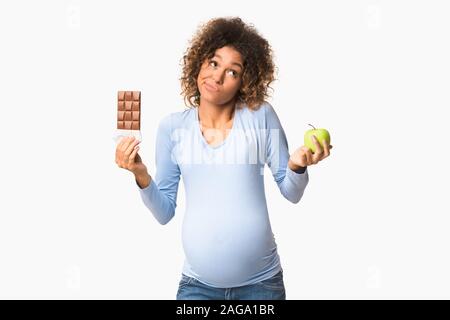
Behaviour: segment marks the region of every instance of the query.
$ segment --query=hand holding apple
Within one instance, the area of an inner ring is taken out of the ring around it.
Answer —
[[[299,167],[306,167],[317,163],[330,155],[330,149],[333,147],[330,144],[330,135],[326,129],[317,129],[312,126],[314,129],[309,130],[305,133],[304,137],[304,141],[305,145],[299,148],[290,156],[289,163],[289,167],[293,170],[299,169]]]
[[[329,132],[325,129],[321,128],[322,129],[316,129],[313,125],[309,124],[313,129],[311,129],[305,132],[304,139],[304,143],[314,154],[316,150],[316,146],[312,138],[313,134],[318,140],[323,149],[326,142],[329,146],[330,142],[330,136]]]

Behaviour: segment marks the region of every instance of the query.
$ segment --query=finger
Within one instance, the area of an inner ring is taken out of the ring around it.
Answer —
[[[306,167],[308,165],[307,162],[305,152],[301,151],[300,151],[298,155],[298,162],[297,160],[296,164],[301,167]]]
[[[122,145],[125,138],[126,137],[121,137],[118,143],[117,142],[117,147],[120,147]]]
[[[131,142],[125,151],[124,154],[126,157],[130,156],[133,150],[140,142],[139,140],[135,140]]]
[[[127,163],[128,160],[127,160],[132,151],[132,146],[128,153],[127,154],[127,150],[134,139],[134,137],[132,136],[127,136],[129,137],[124,137],[122,142],[123,142],[121,147],[117,149],[116,154],[116,163]]]
[[[136,162],[134,161],[136,156],[136,155],[139,150],[139,146],[135,146],[137,147],[135,148],[134,149],[131,153],[128,159],[128,163],[130,164]]]
[[[330,153],[330,149],[328,141],[324,140],[323,143],[324,154],[323,158],[328,157]]]
[[[123,148],[123,144],[124,144],[127,137],[122,137],[116,147],[116,163],[120,158],[120,153],[121,153]]]
[[[315,146],[315,150],[316,149],[314,153],[312,153],[311,164],[317,164],[320,160],[323,154],[323,150],[316,136],[312,135],[311,138]]]
[[[116,151],[116,163],[120,163],[123,162],[124,158],[124,150],[125,152],[127,145],[128,147],[128,142],[130,137],[123,137],[117,146]]]
[[[307,154],[306,154],[308,161],[308,163],[309,165],[314,164],[313,158],[313,154],[311,150],[308,150]]]
[[[120,149],[123,152],[125,152],[132,141],[133,141],[134,137],[133,136],[129,136],[125,138],[123,143]]]
[[[320,161],[322,156],[323,156],[323,152],[321,153],[316,150],[313,154],[311,150],[310,153],[311,159],[310,157],[311,164],[316,164]],[[317,149],[317,146],[316,147]]]
[[[315,150],[314,154],[321,154],[323,153],[323,149],[316,136],[312,134],[311,139],[313,142],[316,148],[316,152]]]
[[[130,138],[129,136],[125,136],[124,138],[123,136],[119,143],[117,147],[120,149],[118,150],[123,150],[124,147],[128,142]]]
[[[302,167],[306,167],[307,165],[307,161],[306,154],[304,152],[300,152],[299,157],[300,162],[297,164]]]
[[[312,154],[311,150],[307,147],[305,147],[303,149],[304,151],[304,155],[306,160],[306,164],[309,165],[313,164],[312,163]]]

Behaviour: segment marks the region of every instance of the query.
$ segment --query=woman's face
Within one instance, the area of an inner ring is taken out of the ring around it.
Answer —
[[[213,58],[205,60],[202,65],[197,80],[198,88],[200,92],[201,100],[205,100],[216,105],[222,105],[227,103],[234,99],[241,86],[243,69],[243,61],[240,53],[230,46],[226,46],[216,50]]]

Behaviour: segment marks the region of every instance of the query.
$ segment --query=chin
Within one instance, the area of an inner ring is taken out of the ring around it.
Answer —
[[[204,93],[201,93],[201,95],[202,99],[216,105],[224,105],[228,103],[234,99],[232,98],[228,99],[224,99],[219,97],[216,97],[208,92]]]
[[[218,98],[213,95],[212,95],[207,92],[201,95],[203,99],[204,100],[210,103],[218,105],[224,104],[223,99]]]

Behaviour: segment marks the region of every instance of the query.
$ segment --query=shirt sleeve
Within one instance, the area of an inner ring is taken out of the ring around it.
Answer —
[[[137,184],[141,197],[145,205],[152,213],[159,223],[163,225],[168,223],[173,217],[175,213],[177,196],[180,177],[180,169],[175,159],[172,155],[174,144],[171,138],[172,127],[171,118],[171,114],[161,120],[157,130],[155,157],[156,173],[154,178],[152,177],[150,184],[145,188],[141,189]]]
[[[266,103],[265,113],[266,129],[266,162],[271,170],[273,177],[279,188],[283,196],[292,203],[298,203],[302,197],[309,180],[307,167],[303,173],[297,173],[289,168],[288,163],[290,155],[288,147],[288,141],[279,119],[273,107],[268,103]]]

